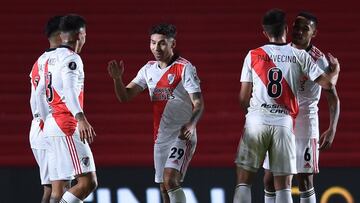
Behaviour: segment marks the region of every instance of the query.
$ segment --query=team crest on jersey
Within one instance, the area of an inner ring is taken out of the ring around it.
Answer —
[[[85,166],[88,167],[90,165],[90,161],[89,157],[84,157],[81,159],[81,163]]]
[[[167,78],[168,80],[169,85],[171,85],[174,81],[175,78],[175,74],[168,74]]]
[[[76,63],[75,62],[71,62],[68,64],[68,68],[71,70],[75,70],[77,67]]]

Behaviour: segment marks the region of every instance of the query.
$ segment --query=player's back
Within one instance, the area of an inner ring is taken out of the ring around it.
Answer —
[[[38,86],[41,79],[43,79],[44,75],[44,70],[50,56],[55,52],[56,48],[50,48],[52,49],[47,49],[36,61],[33,66],[29,76],[30,76],[31,82],[31,87],[32,85],[31,92],[32,96],[36,97],[35,94],[35,92]],[[33,104],[31,104],[31,109],[34,116],[34,117],[38,117],[39,115],[39,111],[36,100],[35,99],[31,102],[33,102]]]
[[[297,92],[299,88],[299,82],[300,78],[303,74],[307,75],[313,80],[323,73],[319,72],[317,66],[305,51],[294,48],[287,44],[268,44],[250,51],[245,60],[242,75],[241,81],[246,82],[252,82],[253,86],[252,96],[250,100],[250,106],[248,110],[247,122],[254,123],[285,126],[291,128],[293,124],[293,120],[296,116],[298,112]]]
[[[81,59],[79,55],[67,47],[59,47],[55,52],[49,59],[48,66],[45,70],[46,78],[46,91],[47,99],[49,103],[52,108],[52,114],[64,114],[70,113],[69,109],[65,106],[66,101],[67,103],[65,95],[66,88],[71,88],[75,89],[76,93],[79,98],[79,101],[82,107],[84,79],[83,64]]]

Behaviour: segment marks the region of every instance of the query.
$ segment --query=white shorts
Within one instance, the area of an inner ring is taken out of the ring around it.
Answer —
[[[240,141],[236,158],[235,162],[238,166],[243,168],[249,171],[256,172],[262,165],[267,151],[269,152],[270,162],[270,169],[274,174],[275,176],[282,175],[288,175],[296,173],[295,139],[294,135],[290,129],[286,127],[280,126],[262,125],[253,125],[252,127],[248,127],[244,129],[244,133],[242,138]]]
[[[154,144],[154,154],[155,176],[155,183],[163,183],[163,176],[164,168],[172,168],[178,170],[182,175],[181,181],[183,181],[188,167],[196,148],[197,140],[196,132],[189,141],[185,140],[182,140],[178,138],[172,143],[164,144]]]
[[[319,159],[319,152],[318,148],[319,148],[318,140],[319,136],[318,123],[318,115],[309,117],[309,115],[302,115],[304,116],[299,116],[296,120],[295,134],[296,152],[296,159],[297,173],[319,173],[318,161]],[[267,156],[263,165],[264,169],[269,170],[269,161]]]
[[[41,122],[40,118],[34,118],[31,123],[31,125],[29,135],[29,139],[30,145],[32,149],[45,149],[47,148],[46,144],[47,145],[44,138],[43,130],[40,128]]]
[[[34,156],[39,167],[41,184],[44,185],[51,184],[49,174],[48,162],[47,153],[45,149],[36,149],[32,148],[32,153],[33,151]]]
[[[95,165],[93,156],[88,143],[84,144],[81,140],[77,130],[76,130],[73,136],[51,136],[46,138],[49,144],[48,155],[49,161],[50,181],[59,180],[71,180],[78,175],[96,171],[95,170]]]

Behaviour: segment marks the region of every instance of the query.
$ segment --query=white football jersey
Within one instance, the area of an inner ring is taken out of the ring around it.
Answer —
[[[292,47],[288,44],[271,44],[271,43],[250,51],[247,55],[245,59],[241,75],[241,82],[251,82],[253,86],[252,95],[250,100],[250,104],[246,118],[246,126],[253,124],[280,125],[292,129],[294,120],[297,115],[299,110],[297,94],[300,84],[300,77],[305,74],[310,80],[314,80],[320,76],[323,72],[313,61],[309,54],[304,51]]]
[[[47,117],[47,119],[54,119],[58,126],[67,137],[73,135],[77,125],[76,119],[74,118],[77,113],[82,112],[83,104],[84,74],[83,67],[83,63],[79,55],[66,46],[61,46],[51,55],[48,61],[48,66],[45,67],[45,85],[47,101],[51,108],[51,112]],[[56,130],[52,131],[50,126],[45,126],[46,132],[46,136],[59,136],[59,134]]]
[[[196,73],[195,67],[188,61],[182,57],[178,57],[173,63],[165,68],[161,69],[156,61],[150,61],[140,69],[136,77],[131,81],[144,88],[148,88],[151,100],[153,104],[154,136],[155,143],[164,143],[175,140],[179,135],[181,127],[186,123],[189,122],[192,115],[192,104],[189,93],[201,92],[200,85],[200,81]]]
[[[50,55],[57,49],[53,48],[45,51],[37,60],[34,64],[30,73],[31,91],[30,103],[31,111],[33,115],[33,120],[32,125],[40,125],[38,126],[31,126],[32,129],[31,129],[29,137],[30,141],[30,144],[32,148],[41,149],[45,149],[46,145],[41,131],[43,127],[44,122],[40,118],[39,100],[43,98],[38,98],[36,91],[38,87],[40,81],[43,77],[44,71],[44,69],[48,60],[50,56]],[[50,108],[46,105],[43,109],[48,112]]]
[[[317,105],[320,99],[321,93],[321,86],[314,82],[308,79],[308,78],[309,77],[303,76],[300,81],[300,86],[298,94],[299,98],[298,97],[299,103],[299,114],[303,115],[304,114],[316,114],[318,111],[318,107]],[[324,54],[316,47],[312,45],[305,51],[307,51],[316,63],[323,71],[327,72],[329,69],[329,64]]]

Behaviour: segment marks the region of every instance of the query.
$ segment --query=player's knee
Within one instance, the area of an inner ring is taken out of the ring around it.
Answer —
[[[176,178],[169,176],[165,176],[164,179],[164,185],[166,189],[167,190],[175,188],[179,186],[180,186],[179,180],[178,182],[176,179]]]
[[[312,188],[313,188],[313,176],[309,174],[298,174],[299,190],[302,191],[306,191]]]
[[[272,172],[265,172],[263,179],[263,182],[265,190],[271,192],[275,191],[274,184],[274,178],[272,174],[270,173]]]

